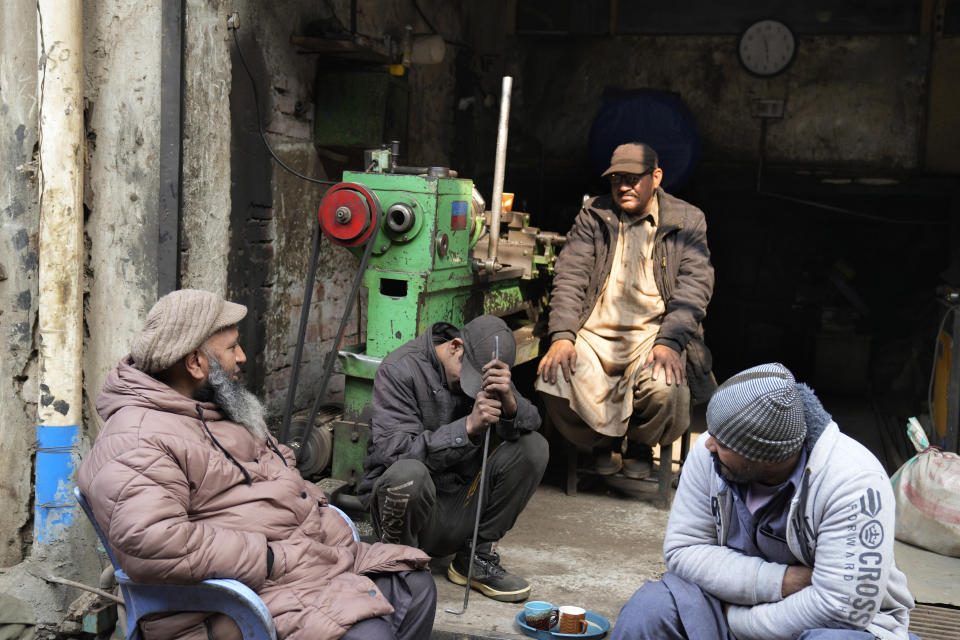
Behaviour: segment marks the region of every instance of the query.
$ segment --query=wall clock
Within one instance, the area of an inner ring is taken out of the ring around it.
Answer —
[[[788,67],[793,60],[796,52],[796,40],[794,34],[786,24],[776,20],[762,20],[754,23],[747,28],[740,37],[738,50],[741,63],[752,74],[763,77],[776,75]]]

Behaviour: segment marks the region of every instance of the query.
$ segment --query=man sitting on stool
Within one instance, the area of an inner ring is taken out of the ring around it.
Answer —
[[[622,462],[623,474],[632,478],[643,478],[651,473],[652,445],[669,445],[688,428],[691,394],[695,403],[705,401],[716,387],[700,324],[712,294],[714,274],[709,258],[704,212],[658,188],[663,175],[656,152],[647,144],[631,143],[618,146],[604,175],[610,178],[611,193],[587,201],[575,221],[557,262],[549,311],[549,349],[540,362],[536,389],[541,393],[549,420],[570,443],[593,454],[593,471],[605,476],[619,472],[624,436],[627,440]]]
[[[357,497],[370,509],[379,540],[419,547],[434,557],[457,553],[448,570],[448,578],[456,584],[466,585],[478,496],[484,493],[471,586],[493,599],[511,602],[526,600],[531,590],[527,581],[504,570],[492,546],[512,527],[541,480],[548,458],[547,442],[537,431],[541,419],[535,406],[519,394],[510,379],[517,346],[512,333],[500,317],[482,316],[469,322],[462,330],[442,321],[388,355],[381,363],[374,380],[370,442]],[[483,486],[479,486],[484,434],[491,427],[500,441],[489,455]]]

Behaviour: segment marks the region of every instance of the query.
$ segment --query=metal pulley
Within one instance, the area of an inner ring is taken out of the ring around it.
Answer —
[[[379,202],[374,194],[364,186],[356,183],[343,182],[331,187],[326,193],[321,201],[318,214],[321,229],[330,240],[337,244],[350,247],[362,245],[371,235],[376,221],[381,214]]]
[[[297,459],[297,468],[303,477],[308,478],[318,475],[328,466],[331,460],[333,448],[333,438],[331,426],[334,422],[342,418],[342,407],[336,406],[325,406],[320,409],[314,421],[313,428],[308,430],[306,424],[309,418],[310,410],[303,410],[293,415],[290,427],[293,436],[289,445],[295,452]]]
[[[308,478],[321,474],[328,466],[332,457],[333,437],[329,428],[325,427],[314,428],[308,435],[306,440],[301,443],[301,449],[297,461],[297,468],[303,477]]]

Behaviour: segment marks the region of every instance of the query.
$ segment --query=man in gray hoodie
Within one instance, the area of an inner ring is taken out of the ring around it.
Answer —
[[[707,410],[708,432],[698,439],[686,461],[669,520],[664,545],[667,572],[661,581],[645,583],[620,611],[612,640],[648,638],[677,639],[772,640],[802,638],[806,640],[887,640],[907,638],[909,612],[914,606],[904,574],[895,566],[893,549],[895,502],[889,479],[878,460],[860,444],[842,433],[809,387],[796,383],[790,371],[777,363],[757,366],[732,376],[712,397]]]

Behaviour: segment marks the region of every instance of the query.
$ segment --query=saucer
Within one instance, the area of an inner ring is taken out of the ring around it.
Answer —
[[[565,634],[552,630],[538,630],[526,624],[523,610],[521,610],[514,619],[525,635],[543,640],[551,640],[555,638],[601,638],[606,635],[610,628],[610,623],[602,616],[587,609],[585,617],[588,624],[587,631],[582,634]],[[557,629],[556,625],[551,629]]]

